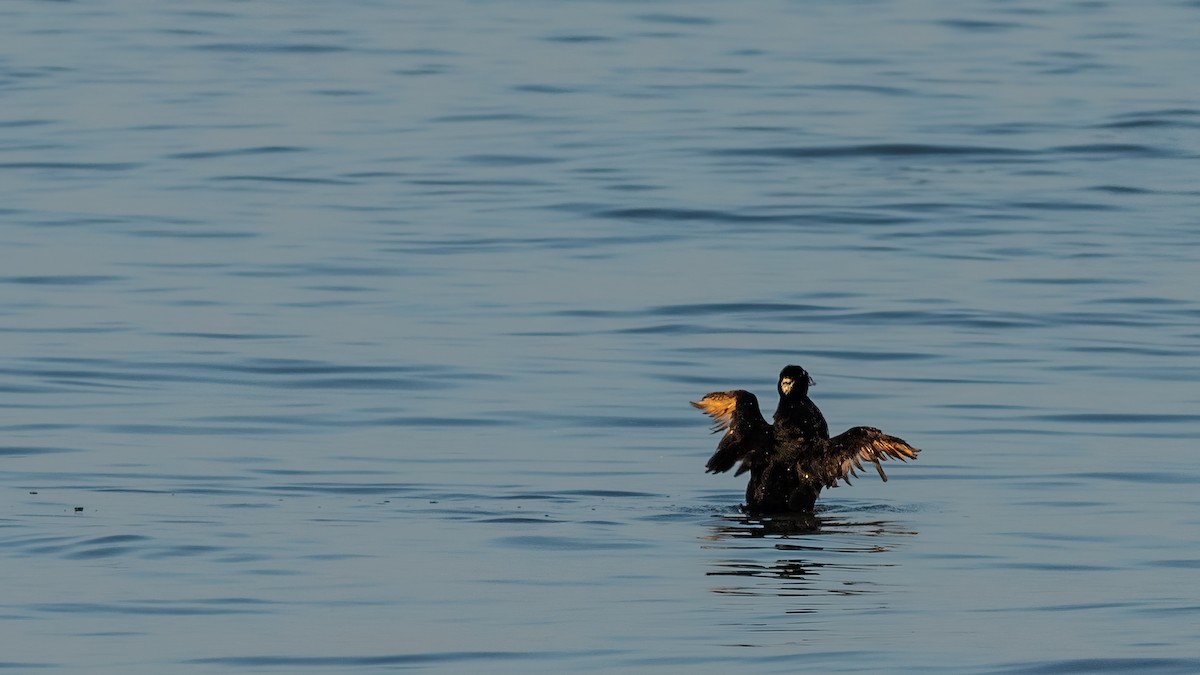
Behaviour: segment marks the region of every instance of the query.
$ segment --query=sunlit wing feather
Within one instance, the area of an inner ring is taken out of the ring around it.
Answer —
[[[735,392],[714,392],[705,395],[699,402],[691,402],[690,405],[701,410],[706,414],[713,418],[712,433],[724,432],[729,430],[737,403]]]
[[[834,487],[840,479],[849,484],[849,478],[858,476],[858,471],[864,469],[864,463],[872,463],[883,481],[888,481],[880,462],[889,459],[896,459],[903,461],[916,458],[920,450],[911,446],[900,438],[885,434],[878,429],[870,427],[854,427],[840,435],[829,440],[828,455],[832,463],[832,474],[824,477],[826,486]]]

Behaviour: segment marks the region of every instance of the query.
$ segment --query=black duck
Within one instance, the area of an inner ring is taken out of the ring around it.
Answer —
[[[750,471],[750,479],[746,492],[746,510],[753,513],[811,512],[822,489],[849,482],[866,463],[872,463],[882,479],[888,480],[879,462],[892,458],[904,461],[915,458],[920,451],[899,438],[885,434],[874,427],[858,426],[831,438],[824,416],[806,393],[813,383],[807,372],[798,366],[789,365],[781,372],[777,387],[780,399],[772,425],[762,417],[755,395],[745,390],[710,393],[692,405],[714,418],[714,432],[725,432],[716,452],[707,463],[708,473],[726,472],[741,461],[735,475]]]

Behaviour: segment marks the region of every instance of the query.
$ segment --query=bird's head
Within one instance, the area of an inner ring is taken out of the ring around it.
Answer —
[[[805,369],[796,365],[788,365],[780,372],[777,388],[781,398],[807,395],[808,388],[816,384]]]

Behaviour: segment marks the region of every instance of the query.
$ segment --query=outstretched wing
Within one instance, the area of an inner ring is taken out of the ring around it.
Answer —
[[[826,475],[822,477],[827,487],[834,487],[839,479],[849,483],[849,478],[858,476],[857,471],[862,470],[865,463],[872,463],[883,481],[888,481],[880,462],[891,458],[903,461],[915,459],[920,450],[911,446],[900,438],[885,434],[878,429],[870,427],[854,427],[828,441]]]
[[[747,461],[753,454],[769,451],[771,440],[771,429],[759,412],[757,400],[753,394],[744,390],[710,393],[691,405],[701,410],[713,418],[713,433],[724,432],[716,453],[707,461],[706,470],[711,473],[726,472],[740,460],[744,460],[743,466],[736,472],[741,475],[748,467]]]
[[[744,393],[754,396],[748,392],[731,391],[729,392],[715,392],[707,394],[698,402],[691,402],[690,405],[701,410],[706,414],[713,418],[712,432],[715,433],[729,430],[737,403],[737,394]]]

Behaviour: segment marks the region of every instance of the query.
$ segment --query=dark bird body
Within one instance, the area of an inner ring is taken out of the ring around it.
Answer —
[[[830,438],[825,417],[807,395],[808,388],[813,382],[800,366],[788,366],[781,371],[777,389],[780,399],[772,425],[763,420],[756,396],[745,390],[710,393],[692,405],[714,418],[714,432],[725,432],[715,453],[707,463],[707,472],[716,473],[727,471],[740,461],[736,476],[750,470],[750,479],[746,492],[746,508],[753,513],[811,512],[822,489],[856,477],[864,462],[872,463],[883,480],[888,480],[879,462],[891,458],[902,460],[915,459],[919,451],[897,437],[887,435],[872,427],[854,427],[835,437]]]
[[[813,401],[807,396],[808,388],[815,383],[804,369],[790,364],[781,371],[777,385],[777,392],[780,398],[774,417],[773,431],[779,444],[788,445],[801,445],[806,443],[829,438],[828,425],[822,413]]]

